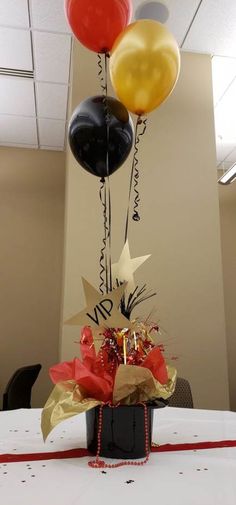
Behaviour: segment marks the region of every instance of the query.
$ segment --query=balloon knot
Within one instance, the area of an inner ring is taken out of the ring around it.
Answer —
[[[106,47],[104,47],[100,49],[102,50],[98,51],[103,54],[105,54],[105,56],[108,56],[109,52],[108,48]]]

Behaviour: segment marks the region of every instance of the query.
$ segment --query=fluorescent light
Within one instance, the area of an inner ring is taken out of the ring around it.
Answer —
[[[222,184],[224,185],[229,184],[235,181],[236,179],[236,163],[231,167],[218,179],[218,183]]]

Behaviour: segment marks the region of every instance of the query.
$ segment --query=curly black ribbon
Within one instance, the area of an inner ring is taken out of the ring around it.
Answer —
[[[98,54],[98,67],[99,69],[98,76],[100,80],[102,90],[105,119],[107,127],[107,143],[106,164],[107,174],[106,179],[101,179],[101,185],[99,194],[103,209],[104,233],[100,255],[99,266],[100,264],[100,274],[99,272],[100,283],[99,288],[101,293],[103,294],[105,289],[107,293],[112,290],[112,279],[111,256],[111,198],[109,174],[109,127],[110,117],[107,98],[107,60],[109,55],[105,53],[104,70],[104,75],[103,72],[103,68],[101,56],[102,55]],[[104,273],[105,275],[105,281],[104,278]]]
[[[107,80],[106,71],[105,73],[105,77],[104,75],[102,62],[102,58],[100,54],[98,52],[97,56],[98,70],[98,78],[100,82],[102,93],[104,95],[108,94],[107,93]],[[105,57],[106,59],[106,54]]]
[[[107,180],[108,192],[108,272],[109,284],[108,282],[109,291],[112,291],[112,271],[111,252],[111,195],[110,186],[109,177],[107,177],[108,181]]]
[[[139,221],[140,219],[139,209],[140,195],[138,190],[138,186],[139,178],[140,177],[138,164],[139,162],[138,155],[139,149],[140,137],[144,135],[147,127],[147,119],[142,119],[138,115],[136,122],[135,132],[134,153],[132,164],[130,180],[129,192],[128,203],[126,220],[125,233],[125,243],[127,240],[129,223],[130,205],[132,186],[135,194],[132,219],[135,221]],[[139,133],[139,126],[143,125],[143,129]]]
[[[111,210],[112,212],[111,203],[111,193],[110,189],[109,168],[109,132],[110,116],[107,98],[107,88],[108,90],[107,82],[108,58],[109,56],[106,52],[105,57],[105,90],[104,103],[105,117],[107,129],[107,147],[106,166],[107,172],[106,183],[107,189],[108,211],[108,235],[107,237],[108,241],[107,245],[108,267],[108,287],[107,291],[112,291],[112,278],[111,255]]]
[[[140,141],[140,137],[145,133],[147,126],[147,119],[142,120],[143,128],[142,132],[138,133],[137,138],[136,136],[134,155],[134,177],[133,181],[134,183],[133,187],[135,195],[134,202],[133,215],[132,217],[134,221],[139,221],[140,219],[139,210],[138,212],[139,206],[140,198],[138,189],[137,189],[139,178],[139,172],[138,163],[139,161],[137,157],[138,153],[138,145]],[[140,124],[142,123],[137,123]]]
[[[103,243],[100,253],[100,257],[99,261],[100,269],[99,275],[100,281],[99,289],[102,294],[104,294],[104,290],[106,289],[108,283],[107,272],[107,267],[106,248],[108,232],[109,231],[107,225],[107,210],[106,195],[105,180],[103,177],[100,181],[101,184],[99,192],[99,195],[103,210],[104,231],[104,235],[102,241],[102,245]],[[104,277],[104,273],[105,275],[105,280]]]

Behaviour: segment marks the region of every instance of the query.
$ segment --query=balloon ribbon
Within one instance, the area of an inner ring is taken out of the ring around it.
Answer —
[[[105,181],[105,185],[107,188],[108,212],[108,237],[107,235],[108,243],[108,249],[107,253],[108,259],[108,279],[107,292],[112,290],[112,272],[111,263],[112,265],[111,258],[111,194],[110,190],[109,167],[109,132],[110,116],[107,97],[108,99],[107,89],[108,91],[107,78],[107,72],[108,68],[107,61],[109,56],[106,52],[104,56],[105,62],[105,88],[104,105],[105,115],[107,130],[107,151],[106,160],[107,176]]]
[[[106,74],[104,78],[104,76],[102,62],[102,58],[100,53],[97,54],[98,72],[98,76],[100,83],[103,96],[107,94],[107,81]],[[105,56],[106,58],[106,55]]]
[[[140,197],[138,189],[139,175],[139,168],[138,166],[139,162],[138,155],[139,149],[140,137],[144,135],[147,127],[147,118],[142,120],[141,116],[138,116],[136,122],[135,133],[134,154],[132,164],[130,179],[128,203],[126,220],[125,233],[125,244],[128,237],[129,219],[130,209],[130,205],[132,186],[135,194],[132,219],[135,221],[140,221],[139,208]],[[142,131],[139,131],[139,126],[143,126]]]
[[[107,261],[106,248],[108,231],[107,222],[107,209],[106,196],[105,179],[101,178],[100,182],[101,184],[99,192],[99,195],[100,199],[103,209],[104,234],[102,241],[102,247],[100,253],[100,257],[99,261],[100,269],[99,275],[100,281],[99,289],[102,294],[104,294],[104,288],[105,290],[108,284],[108,276]],[[105,281],[104,278],[104,273],[105,275]]]
[[[101,85],[103,97],[104,112],[105,116],[107,137],[106,166],[107,176],[101,179],[101,185],[99,194],[103,209],[104,235],[102,242],[102,247],[100,253],[100,258],[99,262],[100,268],[100,275],[99,273],[100,283],[99,288],[101,293],[103,294],[105,289],[107,293],[112,290],[111,248],[111,198],[109,174],[109,127],[110,117],[107,98],[107,60],[109,56],[106,52],[104,56],[104,76],[103,71],[102,60],[100,54],[98,54],[98,66],[99,70],[98,75]],[[105,274],[105,281],[104,278],[104,272]]]

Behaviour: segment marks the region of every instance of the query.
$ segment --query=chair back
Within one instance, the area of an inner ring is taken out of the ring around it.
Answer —
[[[176,382],[176,386],[175,391],[171,398],[170,398],[168,402],[168,406],[173,407],[188,408],[192,408],[194,407],[191,389],[189,382],[185,379],[180,377],[178,377]]]
[[[22,367],[17,370],[10,379],[6,387],[5,391],[3,395],[3,410],[12,410],[20,408],[31,408],[31,391],[32,387],[36,380],[42,367],[40,363],[33,365]]]

